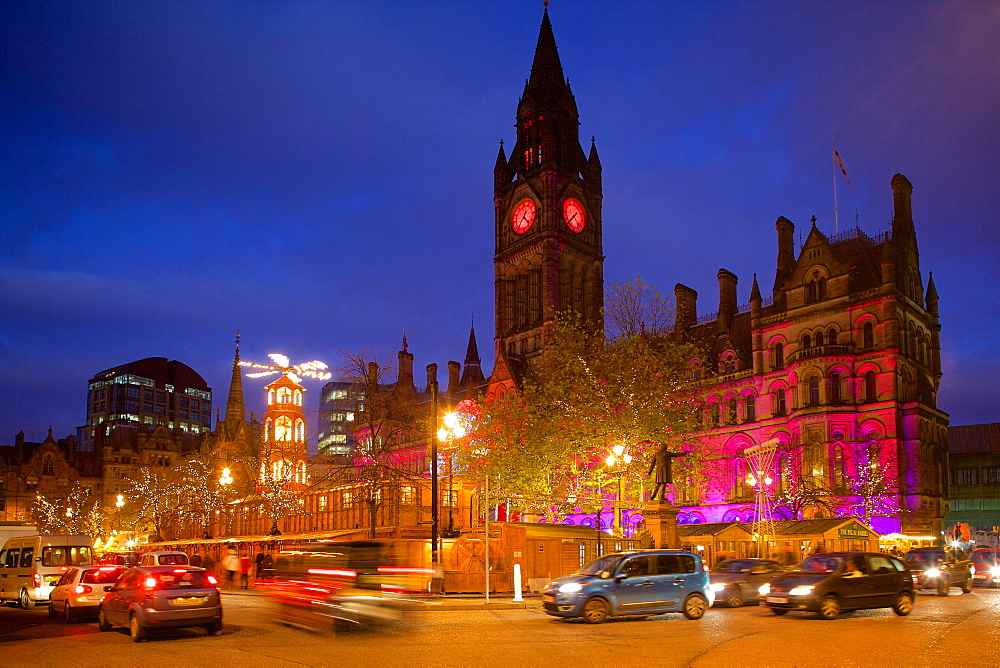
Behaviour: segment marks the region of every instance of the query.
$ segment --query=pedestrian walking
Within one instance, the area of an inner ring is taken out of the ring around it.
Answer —
[[[226,555],[223,560],[223,568],[226,572],[226,581],[229,589],[231,590],[234,586],[234,582],[236,573],[240,568],[240,562],[236,552],[231,548],[229,548]]]

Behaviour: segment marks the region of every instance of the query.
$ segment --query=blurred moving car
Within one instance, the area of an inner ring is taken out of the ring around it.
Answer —
[[[960,587],[963,593],[970,593],[972,589],[972,564],[961,550],[939,547],[926,547],[912,550],[903,555],[902,559],[906,562],[912,573],[915,589],[933,589],[940,596],[947,596],[949,587]]]
[[[202,626],[209,635],[216,635],[222,629],[222,609],[217,579],[202,568],[186,566],[153,566],[132,568],[125,571],[101,600],[98,609],[98,625],[101,631],[110,631],[114,625],[128,627],[133,641],[140,642],[146,639],[150,630],[154,629]]]
[[[745,603],[759,600],[759,589],[761,585],[770,581],[776,574],[786,572],[788,569],[777,561],[755,558],[746,559],[730,559],[719,563],[709,571],[711,586],[716,598],[715,603],[733,607],[742,607]]]
[[[89,566],[69,569],[55,585],[50,595],[49,614],[51,618],[62,614],[67,623],[75,623],[85,614],[96,614],[99,603],[125,569],[120,566]]]
[[[1000,548],[978,548],[973,550],[969,557],[973,571],[972,581],[974,585],[983,586],[988,586],[1000,584]]]
[[[910,615],[915,601],[914,584],[908,567],[903,561],[890,555],[879,553],[846,552],[816,554],[802,561],[793,571],[776,575],[769,584],[761,585],[762,603],[779,616],[793,610],[816,612],[821,619],[831,620],[840,615],[841,611],[871,608],[890,607],[899,616]]]
[[[700,619],[715,599],[699,555],[671,550],[643,550],[608,554],[588,564],[575,574],[560,578],[548,584],[542,596],[544,610],[549,615],[566,618],[582,618],[585,622],[595,624],[604,622],[608,617],[626,615],[647,615],[671,612],[680,612],[690,619]]]
[[[400,619],[405,611],[416,606],[410,595],[426,593],[434,571],[412,563],[405,551],[391,541],[364,541],[307,543],[294,550],[284,551],[275,556],[265,585],[279,621],[318,630],[331,630],[340,625],[389,623]]]
[[[190,563],[186,553],[177,551],[153,551],[141,554],[138,565],[143,567],[150,566],[179,565],[186,565]]]

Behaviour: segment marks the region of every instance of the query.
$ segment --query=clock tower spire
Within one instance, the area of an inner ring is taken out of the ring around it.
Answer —
[[[501,147],[494,170],[496,327],[497,359],[508,358],[507,367],[530,371],[545,342],[547,332],[560,316],[570,317],[593,329],[601,329],[603,298],[602,200],[601,165],[593,145],[589,159],[579,141],[579,117],[574,95],[564,75],[547,9],[542,21],[529,78],[516,108],[517,137],[508,159]]]

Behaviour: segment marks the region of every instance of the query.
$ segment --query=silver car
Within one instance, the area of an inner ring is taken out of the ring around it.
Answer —
[[[211,635],[217,635],[222,627],[222,609],[217,579],[204,569],[190,566],[156,566],[134,568],[126,570],[100,603],[98,613],[98,625],[101,631],[110,631],[114,625],[128,627],[133,641],[140,642],[146,639],[150,630],[156,629],[201,626]]]
[[[764,559],[748,558],[746,559],[732,559],[721,562],[709,571],[711,587],[716,597],[716,604],[720,603],[728,607],[742,607],[745,603],[759,600],[759,587],[768,582],[776,575],[784,572],[788,569],[776,561]]]
[[[120,566],[87,566],[89,567],[70,568],[56,583],[50,595],[49,617],[63,616],[67,623],[75,623],[85,614],[95,615],[99,604],[105,595],[112,587],[125,569]]]

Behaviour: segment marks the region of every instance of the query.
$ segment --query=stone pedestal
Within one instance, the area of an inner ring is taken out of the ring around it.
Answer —
[[[681,544],[677,527],[677,516],[680,509],[666,501],[660,500],[654,500],[646,504],[643,508],[643,514],[646,528],[653,537],[655,547],[659,549],[681,549]]]

